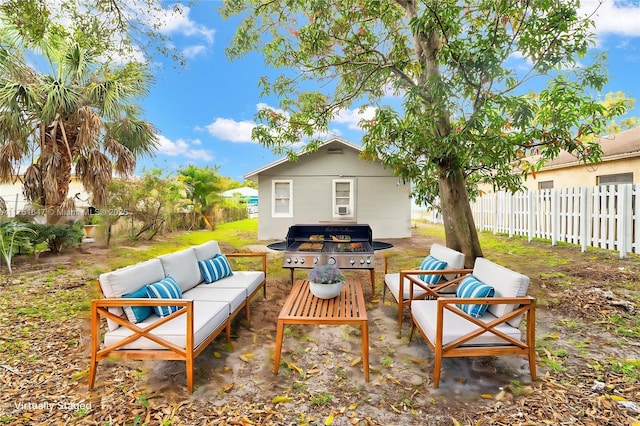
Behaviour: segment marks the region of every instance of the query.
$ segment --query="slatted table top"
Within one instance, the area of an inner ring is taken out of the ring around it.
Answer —
[[[347,279],[342,289],[341,295],[332,299],[321,299],[314,296],[309,289],[309,282],[305,280],[299,280],[294,283],[290,294],[287,298],[278,317],[274,358],[274,374],[278,373],[284,334],[285,324],[305,324],[309,325],[320,324],[330,325],[355,324],[361,326],[361,339],[363,366],[365,381],[369,382],[369,351],[368,322],[363,293],[359,280],[355,279]]]
[[[340,296],[332,299],[321,299],[314,296],[309,289],[309,283],[306,279],[296,281],[277,319],[289,323],[301,323],[310,324],[314,323],[331,324],[345,324],[366,321],[367,317],[364,298],[361,286],[357,279],[347,279]]]

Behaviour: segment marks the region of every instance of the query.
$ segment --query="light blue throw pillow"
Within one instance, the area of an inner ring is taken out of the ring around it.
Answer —
[[[146,286],[146,290],[149,298],[164,299],[182,299],[182,293],[179,286],[172,277],[168,276],[160,281]],[[178,306],[154,306],[153,310],[158,316],[162,317],[167,316],[181,308]]]
[[[124,306],[123,309],[127,317],[130,322],[135,324],[143,321],[151,315],[153,311],[151,306]],[[148,298],[146,286],[144,286],[132,293],[122,295],[122,298]]]
[[[493,297],[495,293],[494,288],[482,282],[472,275],[467,275],[461,281],[457,289],[456,294],[456,298],[470,298]],[[473,318],[480,318],[486,311],[489,305],[487,304],[458,304],[457,306]]]
[[[209,284],[233,274],[231,267],[225,255],[218,254],[211,259],[200,261],[197,262],[205,283]]]
[[[438,271],[443,270],[447,266],[447,262],[441,261],[434,257],[430,255],[425,258],[421,264],[419,269],[421,270]],[[420,275],[419,278],[426,283],[432,285],[437,284],[440,280],[442,276],[441,274],[426,274],[424,275]]]

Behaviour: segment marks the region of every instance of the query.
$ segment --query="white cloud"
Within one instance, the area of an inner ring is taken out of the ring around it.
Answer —
[[[608,0],[600,4],[601,0],[582,0],[579,12],[588,15],[594,14],[592,18],[595,23],[595,30],[598,35],[609,34],[614,34],[629,37],[640,37],[640,4],[636,1],[624,0],[620,1]]]
[[[274,107],[271,106],[265,103],[258,103],[256,106],[256,111],[258,111],[264,109],[270,109],[277,113],[289,118],[289,114],[282,109]]]
[[[237,143],[256,143],[251,138],[252,129],[258,124],[250,120],[239,121],[229,118],[218,117],[211,123],[203,127],[209,134],[221,140]],[[335,124],[347,125],[348,128],[354,130],[361,130],[357,123],[362,119],[370,119],[374,117],[375,112],[375,108],[371,107],[366,107],[362,112],[358,109],[350,110],[342,110],[332,122]],[[318,132],[313,135],[313,138],[324,139],[341,134],[341,130],[335,127],[326,132]],[[273,107],[265,103],[258,103],[255,110],[270,109],[285,116],[290,115],[283,110]]]
[[[358,123],[363,119],[369,120],[374,117],[376,110],[374,107],[366,107],[362,112],[359,108],[350,110],[343,110],[339,112],[338,116],[333,119],[334,122],[342,124],[347,124],[348,128],[354,130],[362,130]]]
[[[194,46],[189,46],[184,49],[183,49],[182,53],[185,58],[192,59],[204,52],[206,51],[206,47],[203,45],[192,45]]]
[[[181,156],[191,159],[196,159],[210,162],[214,160],[214,157],[211,152],[201,149],[193,149],[190,145],[201,146],[202,144],[201,140],[196,140],[189,142],[183,139],[179,139],[174,142],[168,138],[162,135],[157,135],[158,139],[158,153],[172,157]]]
[[[257,125],[251,121],[238,121],[226,118],[217,118],[205,127],[209,134],[219,139],[232,142],[239,143],[245,142],[252,143],[251,136],[252,129]]]
[[[187,36],[191,36],[203,39],[209,44],[213,44],[215,31],[190,19],[190,8],[184,5],[176,4],[160,10],[151,12],[160,23],[159,31],[166,34],[181,34]],[[143,13],[148,13],[148,11],[143,11]]]

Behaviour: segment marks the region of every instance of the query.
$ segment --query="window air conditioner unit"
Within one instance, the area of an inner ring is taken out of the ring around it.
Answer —
[[[346,206],[338,206],[338,214],[341,215],[347,215],[348,213],[348,207]]]

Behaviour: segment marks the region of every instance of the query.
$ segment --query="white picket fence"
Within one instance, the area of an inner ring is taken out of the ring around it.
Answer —
[[[640,253],[640,184],[553,189],[521,192],[514,194],[501,192],[480,196],[471,206],[476,226],[479,230],[526,237],[530,241],[535,238],[550,240],[552,245],[562,242],[579,245],[584,252],[588,246],[618,251],[621,258],[625,258],[628,253]],[[442,223],[442,217],[432,210],[431,221],[435,223]]]

